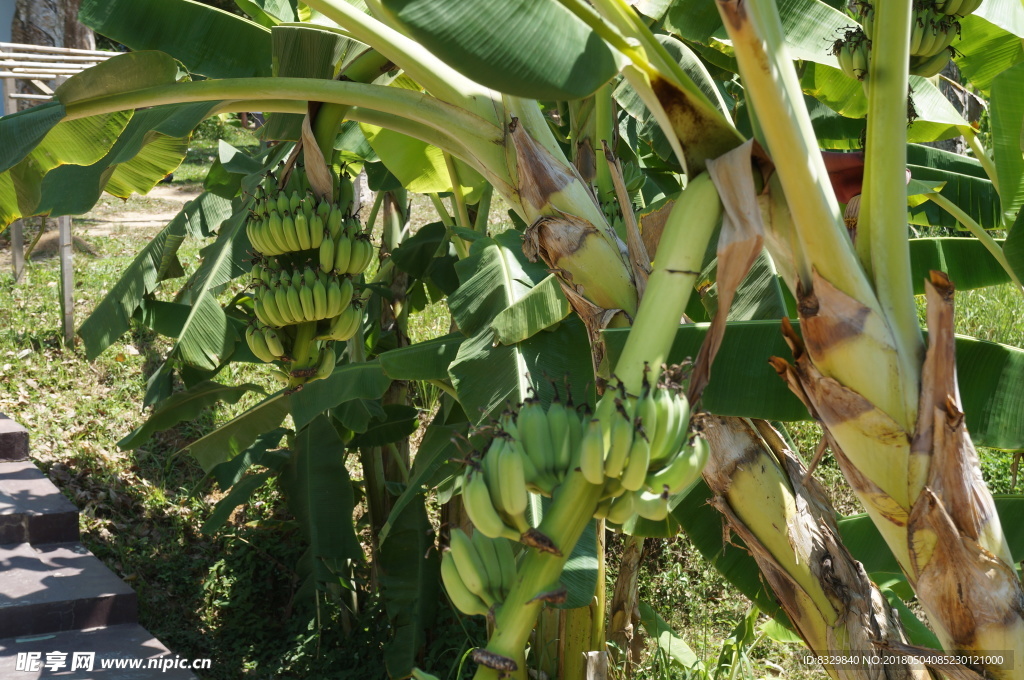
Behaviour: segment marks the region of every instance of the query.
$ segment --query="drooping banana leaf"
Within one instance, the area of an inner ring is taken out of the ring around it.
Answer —
[[[310,547],[313,577],[317,583],[338,583],[337,574],[344,573],[348,562],[361,563],[365,557],[354,529],[353,512],[355,501],[351,480],[345,466],[344,445],[334,428],[326,417],[321,415],[296,433],[294,446],[290,458],[281,475],[281,484],[291,511],[299,521]]]
[[[407,190],[417,193],[445,193],[453,191],[453,184],[441,149],[392,130],[364,124],[360,128],[375,153],[387,168]],[[460,160],[454,160],[464,198],[468,204],[477,203],[487,181],[475,170]]]
[[[1024,47],[1021,42],[1021,38],[1005,29],[1004,25],[993,23],[976,13],[960,19],[962,34],[970,38],[956,44],[957,55],[954,59],[962,75],[969,83],[982,92],[988,92],[995,77],[1010,67],[1024,60]]]
[[[85,212],[94,204],[103,190],[125,197],[133,191],[148,190],[179,164],[184,155],[187,136],[214,107],[209,103],[159,106],[141,113],[128,111],[63,121],[67,107],[86,99],[130,88],[144,88],[174,83],[178,70],[169,55],[158,52],[140,52],[114,57],[67,80],[56,91],[57,100],[0,120],[0,167],[7,171],[0,173],[0,224],[31,214],[69,214]]]
[[[277,428],[289,413],[289,404],[283,393],[279,392],[268,397],[259,403],[200,439],[182,448],[178,453],[188,451],[206,472],[210,472],[216,466],[232,458],[249,447],[259,435]]]
[[[226,462],[218,465],[211,471],[211,475],[222,490],[227,490],[242,479],[248,470],[256,464],[277,471],[287,456],[287,452],[279,450],[283,439],[289,431],[283,428],[276,428],[259,436],[252,445],[243,452]]]
[[[185,391],[176,393],[162,403],[153,413],[145,423],[120,440],[117,446],[123,450],[132,449],[144,444],[158,431],[168,429],[181,422],[195,419],[206,409],[220,402],[234,404],[251,391],[265,394],[262,388],[257,385],[249,383],[237,386],[220,384],[212,381],[206,381]]]
[[[448,368],[457,355],[459,347],[465,339],[461,334],[451,334],[384,352],[377,357],[386,375],[393,380],[448,380]]]
[[[92,360],[130,328],[131,318],[146,296],[152,293],[177,260],[173,256],[191,230],[197,238],[205,230],[214,228],[231,214],[231,205],[229,201],[205,192],[194,200],[187,203],[177,215],[139,254],[116,283],[77,331],[85,343],[87,359]]]
[[[392,513],[389,519],[395,540],[381,546],[378,565],[381,572],[382,595],[392,632],[384,648],[384,661],[389,676],[395,678],[408,676],[414,668],[434,622],[440,587],[440,554],[435,548],[433,528],[428,519],[423,496],[418,496],[406,505],[400,513]]]

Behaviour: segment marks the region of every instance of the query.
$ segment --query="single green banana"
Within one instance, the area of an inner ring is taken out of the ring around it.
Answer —
[[[361,313],[355,306],[350,306],[337,315],[331,323],[326,333],[319,336],[319,339],[323,339],[339,341],[345,341],[354,336],[361,322]]]
[[[333,345],[329,344],[320,351],[320,359],[315,373],[311,380],[317,380],[324,379],[330,376],[335,368],[337,359]]]
[[[709,449],[706,439],[697,437],[663,468],[651,474],[646,478],[645,483],[654,493],[666,492],[673,495],[681,492],[698,481],[709,456]]]
[[[635,513],[635,494],[627,492],[618,496],[612,501],[606,517],[607,521],[614,524],[621,525],[631,518]]]
[[[632,446],[634,435],[634,425],[629,419],[624,409],[620,407],[611,424],[611,441],[607,451],[604,469],[605,476],[611,478],[620,478]]]
[[[294,219],[290,212],[284,212],[282,218],[282,232],[287,244],[287,252],[295,252],[301,250],[296,232]]]
[[[911,57],[909,74],[928,78],[936,76],[944,69],[950,58],[949,51],[948,47],[929,57]]]
[[[285,351],[279,335],[273,328],[265,327],[256,331],[257,334],[262,335],[264,341],[270,352],[275,358],[279,358],[285,355]]]
[[[325,239],[326,228],[323,219],[318,215],[314,213],[309,221],[309,226],[311,241],[311,248],[316,249],[320,248],[321,244]]]
[[[657,412],[654,429],[644,425],[645,429],[649,434],[651,442],[651,463],[653,464],[670,459],[675,452],[671,451],[669,439],[675,432],[675,420],[679,415],[675,399],[669,390],[665,388],[658,388],[654,391],[653,399]]]
[[[454,560],[451,550],[446,550],[442,555],[440,571],[443,583],[450,599],[457,609],[467,615],[476,615],[485,616],[488,612],[488,607],[482,599],[470,591],[462,579]]]
[[[337,206],[333,206],[327,220],[327,224],[330,235],[332,239],[337,239],[339,234],[341,234],[343,225],[344,216],[341,210]]]
[[[529,500],[529,493],[526,486],[526,480],[523,460],[518,450],[512,446],[506,445],[499,449],[497,483],[500,491],[501,505],[503,509],[510,517],[519,533],[525,533],[530,527],[526,519],[525,513]]]
[[[473,531],[471,538],[472,544],[483,565],[486,577],[485,587],[492,600],[497,603],[504,602],[504,594],[502,590],[502,579],[501,568],[495,548],[495,539],[488,538],[481,531]]]
[[[335,254],[334,271],[340,274],[344,274],[348,272],[353,249],[353,242],[341,233],[335,240]]]
[[[308,225],[312,226],[312,219],[315,214],[315,197],[311,189],[307,189],[303,198],[302,205],[302,212],[306,219]]]
[[[919,51],[921,43],[924,37],[924,33],[925,29],[923,20],[920,13],[915,13],[912,17],[912,26],[910,44],[910,55],[917,55]]]
[[[669,495],[664,493],[660,494],[651,493],[644,491],[634,492],[634,505],[636,514],[646,519],[654,521],[661,521],[667,518],[669,511]]]
[[[647,475],[650,456],[650,445],[642,429],[638,429],[635,433],[626,465],[620,477],[621,485],[628,491],[639,491],[643,486]]]
[[[314,305],[314,320],[320,320],[328,317],[327,312],[327,289],[322,281],[318,280],[313,285],[312,290]]]
[[[290,315],[294,323],[299,323],[305,320],[302,304],[299,292],[299,287],[293,284],[287,287],[286,292],[286,298]]]
[[[488,607],[496,604],[487,587],[487,572],[482,560],[468,535],[458,527],[450,531],[450,548],[459,575],[469,591],[481,598]]]
[[[326,318],[333,318],[339,315],[343,311],[341,283],[337,277],[330,277],[329,281],[326,285],[327,301]]]
[[[301,210],[295,213],[294,222],[296,236],[299,246],[299,250],[307,250],[312,249],[309,223],[304,213]]]
[[[268,325],[279,327],[285,326],[291,323],[283,308],[281,308],[280,301],[285,299],[281,296],[284,292],[278,284],[276,288],[267,287],[264,291],[263,305],[265,313],[274,321]]]
[[[516,423],[520,442],[524,451],[534,464],[540,477],[540,481],[545,487],[555,482],[553,471],[553,453],[550,448],[551,440],[547,415],[538,399],[528,398],[520,409]]]
[[[280,254],[287,251],[287,241],[285,238],[283,228],[283,218],[280,212],[272,210],[268,219],[268,227],[269,241],[274,247],[274,252],[269,254]]]
[[[298,289],[299,296],[304,320],[309,321],[313,321],[317,320],[315,309],[315,303],[313,297],[313,292],[310,286],[303,283]]]
[[[600,421],[594,418],[588,424],[580,446],[579,467],[585,479],[591,484],[600,485],[604,484],[604,459],[605,455],[603,426]]]
[[[572,455],[571,442],[571,435],[569,429],[569,413],[565,406],[556,395],[548,407],[547,414],[548,428],[550,439],[550,450],[553,456],[553,467],[556,477],[561,481],[569,470]]]

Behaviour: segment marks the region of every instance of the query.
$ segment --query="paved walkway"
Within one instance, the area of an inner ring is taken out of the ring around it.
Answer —
[[[197,680],[191,672],[169,666],[174,655],[137,623],[137,600],[135,592],[79,543],[78,511],[29,459],[29,436],[25,429],[0,413],[0,680],[30,680],[53,677],[65,680],[150,680]],[[147,668],[148,659],[167,657],[169,669]],[[133,660],[140,660],[141,668],[130,668]]]

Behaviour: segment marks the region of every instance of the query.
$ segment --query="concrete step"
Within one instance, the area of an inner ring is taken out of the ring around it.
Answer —
[[[92,630],[70,631],[46,635],[0,639],[0,677],[21,680],[35,680],[39,678],[59,677],[63,680],[90,680],[95,677],[104,680],[196,680],[196,676],[190,670],[170,667],[170,661],[176,658],[156,639],[139,625],[124,624]],[[167,657],[169,667],[164,672],[158,668],[146,668],[148,661],[142,661],[139,668],[103,668],[104,663],[129,665],[130,660],[147,659]],[[94,653],[92,668],[80,667],[71,672],[76,653]],[[63,660],[64,665],[59,668],[44,666],[53,651],[67,656],[51,656],[55,666]],[[35,670],[24,671],[26,662],[37,660],[39,665],[30,664]],[[22,669],[18,669],[19,653],[23,664]],[[188,658],[187,663],[195,663]]]
[[[11,461],[24,460],[28,458],[29,450],[28,431],[23,427],[0,412],[0,461]]]
[[[0,638],[36,635],[76,629],[83,629],[137,622],[137,601],[135,592],[79,543],[34,545],[23,544],[0,546]]]
[[[20,543],[42,544],[68,542],[77,542],[79,538],[78,519],[78,510],[30,460],[14,462],[0,462],[0,545]]]

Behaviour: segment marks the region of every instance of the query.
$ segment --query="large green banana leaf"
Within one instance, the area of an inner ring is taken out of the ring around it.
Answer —
[[[927,182],[933,185],[944,184],[939,192],[986,229],[1003,228],[999,195],[980,163],[975,159],[917,144],[909,144],[907,148],[907,163],[913,179]],[[928,226],[956,227],[957,222],[950,214],[931,201],[923,200],[909,209],[909,221],[913,224]]]
[[[542,296],[527,297],[531,290],[547,278],[548,274],[542,263],[529,263],[522,252],[520,233],[509,231],[493,239],[479,239],[473,243],[470,256],[455,265],[461,286],[447,298],[453,319],[467,339],[463,341],[448,371],[463,407],[473,422],[480,422],[505,405],[521,403],[536,385],[543,401],[551,400],[554,389],[547,379],[559,382],[568,379],[576,404],[589,400],[593,370],[587,353],[566,352],[564,347],[586,347],[586,333],[578,319],[571,319],[550,328],[562,318],[561,309],[547,305]],[[502,312],[524,300],[533,308],[531,312],[501,318]],[[508,345],[499,343],[495,322],[508,337],[530,337]],[[550,330],[529,333],[545,323]]]
[[[269,76],[271,72],[271,35],[268,29],[246,19],[200,3],[187,0],[81,0],[79,20],[100,34],[136,50],[158,50],[168,53],[183,64],[191,72],[214,78]]]
[[[772,321],[729,322],[711,374],[711,378],[702,398],[702,407],[717,414],[786,421],[809,419],[808,413],[767,362],[772,355],[791,359],[791,352],[781,336],[778,322]],[[1024,350],[1000,344],[957,336],[956,347],[958,381],[969,433],[976,444],[1011,451],[1024,450],[1024,398],[1019,389],[1024,382]],[[669,355],[669,363],[679,363],[697,355],[707,329],[707,323],[680,327]],[[611,329],[604,332],[611,360],[617,360],[629,329]]]
[[[992,133],[993,154],[996,166],[1003,218],[1006,226],[1013,223],[1024,201],[1024,160],[1021,147],[1022,121],[1024,117],[1024,62],[1008,69],[995,78],[992,83],[990,105]]]
[[[94,204],[104,189],[123,197],[134,191],[148,190],[179,164],[185,153],[188,135],[210,112],[214,105],[206,103],[161,106],[142,112],[127,111],[64,121],[66,107],[90,98],[134,88],[138,89],[174,83],[178,72],[172,58],[160,52],[141,52],[117,56],[66,81],[56,92],[56,100],[0,119],[0,204],[0,225],[22,216],[37,214],[69,214],[85,212]]]
[[[558,2],[539,2],[535,0],[509,0],[501,3],[488,0],[383,0],[381,4],[391,22],[398,25],[450,66],[469,78],[498,91],[533,99],[568,100],[590,95],[620,70],[615,54],[593,30]]]

